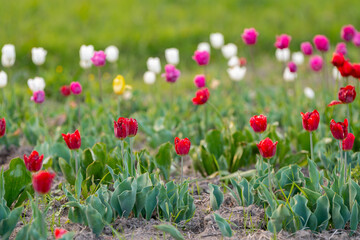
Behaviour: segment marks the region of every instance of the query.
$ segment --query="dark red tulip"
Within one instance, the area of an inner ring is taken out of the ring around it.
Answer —
[[[27,169],[28,170],[32,172],[36,172],[40,170],[42,166],[42,163],[44,155],[39,156],[38,152],[36,151],[32,151],[28,158],[25,153],[24,155],[24,159],[25,165]]]
[[[350,85],[348,85],[348,86],[340,88],[338,95],[339,100],[343,103],[352,103],[354,100],[356,96],[356,94],[355,87]]]
[[[138,128],[138,123],[136,119],[130,118],[129,120],[128,118],[129,127],[129,131],[128,135],[129,137],[133,137],[137,134]]]
[[[78,130],[77,129],[74,133],[62,134],[63,138],[67,145],[70,150],[75,150],[80,148],[81,146],[81,138],[80,134]]]
[[[177,137],[176,137],[174,141],[175,145],[175,149],[177,154],[181,156],[187,155],[189,152],[191,144],[190,140],[187,138],[181,139]]]
[[[303,128],[307,131],[311,132],[317,130],[319,124],[320,118],[320,116],[317,110],[316,109],[312,112],[306,112],[305,114],[301,112],[302,120],[302,122]]]
[[[129,119],[122,117],[121,117],[116,121],[114,121],[114,132],[115,136],[121,140],[125,139],[129,134]]]
[[[254,132],[259,133],[261,133],[265,131],[267,127],[267,117],[261,114],[261,115],[258,116],[254,115],[254,116],[250,118],[250,125],[254,131]]]
[[[68,233],[68,231],[64,229],[58,228],[56,228],[54,232],[55,238],[56,239],[61,239],[63,236],[64,235],[67,233]]]
[[[343,66],[343,65],[345,61],[345,59],[343,55],[339,53],[335,53],[337,52],[333,53],[333,57],[331,62],[334,66],[339,67]]]
[[[278,144],[277,140],[276,142],[274,142],[269,138],[265,138],[267,139],[262,140],[257,146],[262,157],[268,159],[273,157],[276,153],[276,145]]]
[[[51,173],[47,171],[39,171],[39,172],[34,174],[32,180],[33,187],[36,192],[40,194],[45,194],[49,192],[50,191],[53,179],[55,177],[55,173]]]
[[[194,105],[200,105],[204,104],[208,101],[210,94],[208,89],[206,88],[202,89],[201,89],[196,92],[196,98],[195,96],[192,100]]]
[[[348,151],[352,150],[355,138],[354,134],[350,133],[349,132],[347,136],[342,142],[342,148],[344,151]]]
[[[343,77],[348,77],[352,75],[353,68],[351,63],[347,61],[344,61],[343,65],[338,67],[338,69],[340,73]]]
[[[353,68],[352,75],[355,79],[356,78],[360,78],[360,65],[359,63],[355,63],[353,64],[352,65]]]
[[[71,94],[71,90],[70,86],[65,85],[61,87],[60,91],[63,96],[69,96]]]
[[[332,134],[335,139],[339,140],[343,140],[347,137],[348,133],[348,120],[346,119],[345,118],[344,122],[336,122],[332,119],[330,123],[330,129]]]
[[[0,137],[3,137],[5,135],[6,129],[6,122],[5,118],[1,118],[3,119],[0,119]]]

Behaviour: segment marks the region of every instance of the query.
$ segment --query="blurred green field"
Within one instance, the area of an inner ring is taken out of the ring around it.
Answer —
[[[182,64],[190,65],[191,60],[190,56],[200,41],[208,41],[209,33],[218,31],[224,33],[226,42],[234,42],[240,46],[239,55],[247,55],[246,49],[242,47],[241,34],[245,27],[255,27],[260,34],[257,47],[257,52],[265,52],[272,55],[274,51],[273,45],[276,34],[287,33],[294,37],[291,46],[291,50],[298,50],[300,42],[311,39],[317,33],[328,35],[332,44],[340,41],[339,32],[342,25],[351,23],[358,28],[360,24],[359,10],[360,4],[359,0],[335,0],[327,1],[313,0],[293,1],[275,0],[271,1],[257,0],[248,1],[242,0],[197,0],[168,1],[164,0],[140,1],[122,1],[104,0],[100,1],[72,0],[55,1],[35,0],[19,0],[15,1],[1,0],[0,19],[2,23],[0,45],[7,43],[15,43],[17,50],[17,65],[31,65],[30,51],[33,46],[42,46],[48,50],[48,57],[47,64],[60,65],[78,69],[78,51],[81,44],[93,44],[96,49],[102,49],[111,44],[118,46],[121,54],[119,65],[121,69],[131,69],[136,72],[145,69],[145,62],[147,57],[156,55],[163,56],[163,49],[170,47],[178,47],[182,56]]]

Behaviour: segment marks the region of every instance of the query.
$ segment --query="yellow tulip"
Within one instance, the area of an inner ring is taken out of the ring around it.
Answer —
[[[113,89],[114,93],[120,95],[124,93],[126,85],[125,86],[125,81],[123,76],[122,75],[118,75],[113,81]]]

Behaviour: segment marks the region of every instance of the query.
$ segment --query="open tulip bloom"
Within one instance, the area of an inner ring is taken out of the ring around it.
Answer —
[[[62,136],[65,142],[70,150],[73,150],[75,161],[76,175],[77,175],[79,168],[79,160],[77,154],[77,150],[80,149],[81,145],[81,139],[80,132],[77,130],[73,133],[62,134]]]
[[[181,156],[181,179],[180,181],[182,185],[183,181],[183,157],[187,155],[188,155],[191,145],[191,143],[189,139],[187,138],[181,139],[177,137],[176,137],[174,141],[176,153],[180,156]]]

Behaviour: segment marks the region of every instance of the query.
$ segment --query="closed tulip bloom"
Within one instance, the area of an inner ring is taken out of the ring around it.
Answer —
[[[210,44],[207,42],[202,42],[198,44],[197,49],[199,51],[207,51],[210,55],[211,50],[210,49]]]
[[[213,48],[218,49],[220,49],[224,44],[224,36],[220,33],[213,33],[211,34],[210,35],[210,42]]]
[[[235,81],[239,81],[243,79],[245,77],[246,71],[246,67],[244,67],[236,66],[232,68],[228,68],[227,71],[229,76],[231,80]]]
[[[80,134],[78,130],[77,130],[73,133],[62,134],[62,136],[65,142],[70,150],[76,150],[80,148],[81,146],[81,138]]]
[[[151,85],[155,83],[156,79],[156,75],[155,73],[151,71],[147,71],[146,73],[145,71],[143,78],[145,83]]]
[[[332,134],[335,139],[339,140],[343,140],[347,137],[348,133],[348,120],[346,119],[345,118],[344,122],[336,122],[332,119],[330,123],[330,129]]]
[[[229,43],[229,44],[222,46],[221,50],[223,55],[226,59],[228,59],[232,57],[237,55],[237,52],[238,50],[236,45],[232,43]]]
[[[6,67],[10,67],[14,65],[16,58],[15,46],[11,44],[5,44],[2,49],[2,53],[1,60],[3,66]]]
[[[294,62],[290,62],[288,63],[288,67],[290,71],[290,72],[294,73],[297,72],[297,66]]]
[[[106,61],[106,55],[104,51],[95,51],[93,57],[91,59],[92,63],[97,67],[101,67],[105,65]]]
[[[129,119],[122,117],[121,117],[116,121],[114,121],[114,131],[115,137],[120,139],[121,140],[125,139],[129,134]]]
[[[267,127],[267,117],[261,114],[261,115],[258,116],[254,115],[254,116],[250,118],[250,126],[252,127],[253,131],[257,133],[261,133],[265,131]]]
[[[53,180],[55,176],[55,173],[51,173],[47,171],[39,171],[39,172],[33,175],[32,180],[33,187],[36,192],[40,194],[46,194],[50,191]]]
[[[312,112],[300,113],[302,117],[302,123],[303,127],[306,131],[310,132],[314,131],[318,129],[319,122],[320,120],[320,116],[317,110],[316,109]]]
[[[311,43],[309,42],[303,42],[300,47],[302,52],[304,53],[302,54],[309,56],[313,54],[313,48]]]
[[[252,45],[256,44],[258,35],[259,35],[257,31],[253,28],[248,28],[250,29],[245,28],[243,33],[242,36],[243,42],[248,45]]]
[[[291,37],[289,35],[285,34],[281,34],[280,36],[276,36],[276,40],[275,44],[274,44],[276,48],[281,49],[283,49],[288,48],[291,40]]]
[[[179,50],[176,48],[170,48],[165,50],[165,57],[168,64],[176,65],[178,64],[180,59],[179,58]]]
[[[231,68],[236,66],[240,66],[240,61],[238,57],[236,56],[234,56],[230,58],[228,62],[228,66]]]
[[[345,43],[341,42],[337,44],[335,50],[335,52],[339,53],[345,56],[346,54],[347,56],[347,48]]]
[[[352,72],[352,76],[355,78],[360,78],[360,63],[353,63],[352,66],[352,70],[353,68]]]
[[[87,69],[91,67],[92,65],[91,57],[92,58],[94,54],[94,47],[91,45],[82,45],[79,52],[80,58],[80,65],[83,69]]]
[[[346,41],[351,41],[355,35],[356,34],[356,30],[354,26],[352,25],[346,25],[344,26],[343,26],[341,30],[341,34],[340,34],[342,39]]]
[[[72,82],[70,85],[71,92],[75,95],[77,95],[81,94],[82,90],[82,86],[81,85],[79,82]]]
[[[130,118],[129,120],[128,118],[129,129],[128,133],[128,137],[132,137],[136,136],[138,129],[138,123],[136,119]]]
[[[283,77],[285,81],[290,82],[294,81],[297,77],[297,73],[295,72],[291,72],[290,68],[288,67],[286,67],[283,74]]]
[[[352,64],[349,62],[345,60],[342,66],[339,66],[338,69],[342,77],[348,77],[352,75],[353,69]]]
[[[113,90],[115,94],[120,95],[124,93],[126,84],[125,85],[125,80],[123,76],[121,75],[117,75],[117,76],[113,81]]]
[[[163,75],[161,76],[165,78],[167,82],[171,82],[172,83],[176,82],[178,78],[179,78],[181,73],[180,70],[176,69],[176,67],[174,65],[168,64],[166,65],[165,66],[165,73],[161,74]]]
[[[108,46],[105,50],[106,60],[110,62],[110,63],[114,63],[118,60],[119,56],[119,51],[117,47],[113,45]]]
[[[210,59],[210,55],[209,52],[205,51],[201,51],[197,50],[194,53],[194,54],[192,58],[196,61],[199,66],[203,66],[208,64]]]
[[[259,144],[257,144],[258,149],[260,153],[263,158],[268,159],[272,158],[276,153],[276,145],[278,144],[277,140],[276,142],[274,142],[269,138],[267,138],[259,142]]]
[[[60,88],[60,92],[63,96],[67,97],[67,96],[71,95],[71,90],[70,86],[65,85]]]
[[[316,35],[313,39],[314,44],[317,50],[323,52],[327,52],[329,49],[330,45],[329,41],[326,36],[322,35]]]
[[[32,54],[32,60],[34,64],[39,66],[43,64],[44,64],[44,63],[46,59],[47,51],[43,48],[39,47],[41,48],[32,48],[31,52]]]
[[[68,231],[64,229],[58,228],[56,228],[54,232],[55,238],[56,239],[61,239],[63,236],[64,235],[67,233],[68,233]]]
[[[348,85],[348,86],[340,88],[339,93],[338,91],[338,96],[339,100],[343,103],[351,103],[355,100],[356,94],[355,87],[350,85]]]
[[[280,62],[287,62],[290,58],[290,50],[287,48],[281,49],[277,48],[275,53],[276,59]]]
[[[340,53],[334,52],[336,53],[333,53],[332,61],[331,62],[335,67],[339,67],[343,65],[345,61],[344,55]]]
[[[157,57],[151,57],[149,58],[148,58],[147,62],[147,66],[148,70],[157,74],[159,74],[161,71],[161,66],[160,59]]]
[[[192,101],[194,105],[201,105],[205,104],[208,100],[210,95],[209,90],[206,88],[205,88],[198,90],[196,93],[196,97],[193,98]]]
[[[85,69],[89,69],[92,65],[92,64],[91,60],[80,60],[80,64],[79,62],[81,68]]]
[[[206,80],[205,75],[201,74],[200,75],[196,75],[194,79],[194,83],[197,88],[202,88],[206,86]]]
[[[24,156],[24,162],[26,167],[28,171],[32,172],[36,172],[40,170],[41,169],[44,155],[39,156],[39,153],[36,151],[32,151],[32,153],[27,157],[25,153]]]
[[[0,71],[0,88],[4,88],[7,84],[8,77],[7,76],[6,72],[2,71]]]
[[[304,94],[307,98],[312,99],[314,99],[315,95],[315,93],[313,89],[309,87],[305,87],[304,90]]]
[[[0,137],[3,137],[5,135],[6,131],[6,122],[5,118],[1,118],[3,119],[0,119]]]
[[[40,104],[44,102],[45,98],[45,92],[41,90],[39,91],[33,92],[33,96],[30,99],[30,100],[36,102],[34,103]]]
[[[352,40],[353,44],[357,47],[360,47],[360,32],[357,32],[354,36]]]
[[[317,55],[313,56],[312,56],[309,61],[310,66],[313,71],[317,72],[321,70],[323,66],[323,60],[321,56]]]
[[[187,138],[181,139],[177,137],[176,137],[174,141],[175,145],[175,149],[177,154],[181,156],[183,156],[188,155],[191,145],[191,143],[189,139]]]
[[[296,65],[300,65],[304,63],[304,54],[301,52],[296,52],[292,53],[292,60]]]
[[[45,85],[45,81],[44,78],[40,77],[36,77],[33,79],[28,79],[27,83],[29,88],[33,92],[44,90],[46,83]]]
[[[352,150],[355,139],[355,138],[354,134],[350,133],[349,132],[347,136],[342,142],[342,148],[344,151],[348,151]]]

